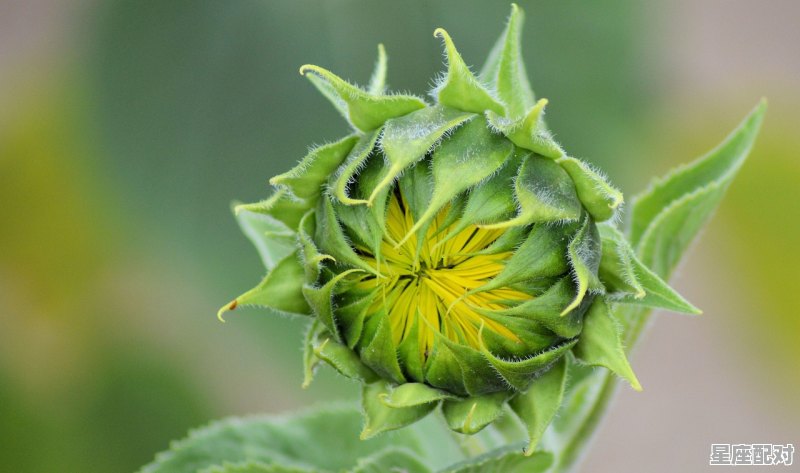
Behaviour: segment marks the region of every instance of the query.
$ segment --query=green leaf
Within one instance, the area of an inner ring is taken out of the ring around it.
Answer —
[[[597,170],[591,167],[586,163],[577,159],[565,156],[557,161],[569,174],[575,184],[578,197],[595,221],[604,221],[612,218],[623,202],[623,196],[621,192],[610,185],[604,176]]]
[[[216,465],[199,471],[199,473],[314,473],[319,470],[284,466],[272,464],[266,464],[259,462],[243,462],[239,463],[226,463],[222,466]]]
[[[610,225],[599,225],[603,249],[599,275],[609,292],[607,297],[616,302],[640,305],[655,308],[660,308],[682,313],[693,314],[698,314],[702,312],[686,300],[657,275],[641,263],[622,233]]]
[[[412,430],[398,432],[394,436],[360,441],[358,436],[362,423],[361,413],[355,407],[331,406],[313,409],[292,415],[233,418],[216,422],[204,428],[190,432],[187,438],[173,443],[168,451],[159,454],[153,462],[142,469],[140,473],[193,473],[216,466],[221,467],[227,463],[232,465],[249,463],[268,465],[278,472],[284,472],[278,468],[328,472],[338,472],[354,468],[359,460],[384,450],[399,448],[421,453],[423,449],[417,434]]]
[[[502,133],[517,146],[523,149],[529,150],[546,157],[555,159],[564,155],[563,149],[553,138],[544,121],[544,109],[548,102],[546,99],[541,99],[522,116],[518,118],[507,118],[490,111],[486,111],[486,117],[491,126],[500,133]]]
[[[634,199],[631,223],[631,240],[643,262],[661,276],[666,276],[677,263],[693,239],[715,210],[730,183],[743,164],[753,145],[761,125],[766,108],[766,102],[762,101],[739,126],[719,146],[704,156],[687,165],[678,168],[653,184],[649,190]]]
[[[233,310],[239,306],[245,306],[254,305],[269,308],[278,312],[293,315],[310,315],[310,309],[304,298],[302,289],[304,280],[305,272],[296,252],[280,261],[264,278],[257,286],[241,295],[228,304],[222,307],[218,312],[218,319],[223,320],[222,316],[225,312]]]
[[[629,382],[635,390],[641,392],[642,388],[629,363],[623,346],[619,327],[617,321],[613,318],[610,309],[602,297],[597,297],[584,318],[584,328],[577,344],[574,348],[574,352],[577,358],[592,366],[602,366],[610,370]]]
[[[407,449],[396,449],[386,449],[368,457],[360,459],[351,473],[384,473],[388,472],[409,473],[430,473],[431,469],[427,467],[415,453]]]
[[[515,182],[515,194],[519,209],[516,217],[504,222],[483,225],[487,228],[499,228],[545,222],[574,221],[580,217],[582,207],[576,193],[574,184],[566,171],[552,160],[531,154],[525,158]]]
[[[299,164],[289,171],[271,178],[270,183],[278,188],[285,187],[289,189],[294,196],[305,200],[314,201],[321,196],[323,184],[327,182],[330,176],[344,161],[353,148],[359,141],[359,137],[355,135],[350,135],[336,142],[320,146],[313,149],[301,160]]]
[[[442,405],[442,412],[450,429],[463,434],[475,434],[497,419],[502,414],[505,403],[509,396],[507,392],[500,392],[485,395],[469,397],[465,399],[445,400]]]
[[[383,189],[388,187],[404,170],[423,158],[447,132],[476,115],[439,105],[435,105],[416,111],[405,116],[387,121],[384,130],[380,145],[385,155],[388,166],[383,173],[382,180],[376,185],[371,194],[369,200],[371,204]]]
[[[570,356],[566,355],[556,362],[551,369],[535,380],[527,391],[516,396],[509,401],[510,407],[525,425],[528,432],[529,440],[525,451],[525,455],[532,455],[546,429],[557,413],[561,405],[565,390]]]
[[[329,99],[354,128],[363,132],[369,132],[379,127],[389,119],[402,116],[425,107],[426,103],[417,97],[406,95],[388,95],[369,93],[347,82],[324,68],[312,65],[305,65],[300,68],[300,73],[307,76],[323,95]]]
[[[490,452],[454,465],[445,469],[440,473],[545,473],[553,463],[553,457],[550,453],[539,451],[527,457],[522,454],[519,448],[511,446],[496,449]]]
[[[367,90],[369,94],[376,95],[382,95],[385,91],[386,87],[387,65],[388,60],[384,45],[382,44],[378,44],[378,56]]]
[[[412,235],[425,227],[442,208],[459,194],[491,176],[506,163],[513,151],[513,145],[502,137],[492,133],[486,125],[485,120],[477,117],[458,129],[432,153],[431,164],[433,179],[433,192],[425,212],[417,218],[415,224],[398,244],[402,244]]]
[[[360,439],[367,439],[384,432],[401,428],[413,423],[429,414],[439,403],[433,402],[426,404],[397,408],[389,407],[382,402],[383,398],[391,393],[391,384],[385,381],[379,381],[374,383],[364,385],[362,392],[362,404],[366,418],[366,423],[360,435]]]
[[[524,13],[516,4],[512,4],[512,10],[505,30],[498,42],[493,49],[480,75],[492,87],[497,91],[497,95],[504,104],[508,116],[514,118],[521,116],[534,104],[535,99],[525,69],[521,52],[521,33],[524,20]]]
[[[564,316],[580,304],[588,290],[601,291],[602,285],[598,276],[598,272],[601,259],[601,241],[597,227],[587,213],[580,228],[575,234],[568,247],[568,257],[573,270],[573,274],[576,284],[576,291],[575,298],[562,312]]]
[[[472,73],[457,50],[449,34],[443,28],[437,28],[434,32],[434,36],[442,38],[445,44],[448,67],[447,75],[435,89],[434,94],[439,104],[474,113],[482,113],[486,110],[491,110],[499,114],[504,114],[503,106],[497,102]]]

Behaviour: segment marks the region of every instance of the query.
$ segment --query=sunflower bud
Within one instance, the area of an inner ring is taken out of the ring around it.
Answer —
[[[235,207],[242,227],[258,248],[269,272],[260,284],[220,310],[220,314],[239,305],[260,305],[281,312],[311,317],[305,344],[306,385],[320,361],[363,383],[363,403],[367,419],[362,438],[408,425],[440,406],[449,427],[466,435],[477,432],[499,417],[508,406],[528,427],[531,451],[560,405],[568,366],[576,360],[610,369],[641,389],[623,350],[613,311],[614,303],[633,303],[691,313],[698,311],[638,260],[623,235],[610,224],[623,201],[622,194],[591,166],[566,154],[544,123],[545,99],[536,100],[528,82],[520,52],[521,10],[514,5],[507,27],[478,77],[470,71],[445,29],[433,33],[444,42],[448,68],[432,92],[433,105],[413,96],[385,93],[386,57],[382,46],[370,87],[360,89],[319,66],[303,66],[300,71],[329,99],[353,127],[352,135],[312,150],[295,168],[270,180],[276,191],[267,201]]]

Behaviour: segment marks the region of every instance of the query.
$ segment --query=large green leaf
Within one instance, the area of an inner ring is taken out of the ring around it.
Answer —
[[[522,453],[522,447],[510,446],[498,449],[452,466],[442,471],[441,473],[542,473],[548,470],[553,461],[552,455],[545,452],[537,452],[527,458]]]
[[[403,448],[410,452],[421,452],[422,448],[417,435],[413,430],[399,432],[392,436],[360,441],[358,435],[362,424],[361,413],[354,407],[333,406],[311,410],[291,416],[236,418],[216,422],[204,428],[191,432],[187,438],[173,443],[168,451],[158,454],[154,462],[142,468],[141,473],[191,473],[217,466],[250,462],[284,467],[284,472],[288,468],[300,468],[324,472],[337,472],[354,468],[363,459],[387,449]]]
[[[650,189],[635,198],[631,221],[631,239],[642,261],[661,276],[668,276],[698,232],[708,220],[718,205],[729,185],[743,164],[755,141],[766,110],[766,102],[762,101],[734,131],[718,146],[706,155],[689,164],[678,168],[653,184]]]

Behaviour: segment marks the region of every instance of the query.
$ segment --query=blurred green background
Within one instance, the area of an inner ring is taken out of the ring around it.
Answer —
[[[300,322],[242,308],[220,325],[215,309],[261,278],[260,260],[240,233],[228,208],[232,200],[254,201],[269,195],[267,179],[302,158],[308,146],[347,134],[345,123],[296,70],[304,63],[320,64],[359,83],[367,80],[380,41],[390,53],[389,83],[395,90],[426,91],[443,65],[440,41],[431,36],[435,26],[447,27],[468,63],[480,65],[508,12],[507,3],[487,0],[259,0],[219,1],[159,0],[0,0],[0,472],[121,472],[134,470],[190,428],[222,416],[293,409],[320,399],[357,398],[356,387],[324,370],[310,389],[301,391]],[[646,186],[649,178],[709,150],[765,95],[771,106],[760,141],[719,212],[674,283],[706,314],[700,318],[661,315],[633,359],[645,393],[623,390],[582,471],[701,471],[707,463],[709,443],[800,443],[800,323],[796,268],[800,267],[800,54],[800,4],[793,0],[681,0],[670,2],[520,1],[528,16],[523,50],[537,95],[550,98],[549,123],[566,149],[603,167],[629,197]]]

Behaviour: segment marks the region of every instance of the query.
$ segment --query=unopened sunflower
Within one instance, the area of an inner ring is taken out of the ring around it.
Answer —
[[[373,78],[363,89],[318,66],[304,66],[300,69],[352,126],[353,134],[312,150],[295,168],[270,180],[276,191],[265,201],[235,207],[241,224],[260,251],[268,273],[261,283],[221,309],[220,314],[241,305],[257,305],[310,318],[305,345],[306,385],[320,361],[363,383],[363,403],[366,419],[363,438],[411,424],[439,407],[450,428],[465,435],[478,432],[510,409],[528,426],[530,453],[560,405],[567,366],[575,362],[606,367],[641,389],[624,353],[613,312],[615,304],[637,304],[693,313],[698,311],[637,259],[613,222],[624,198],[593,166],[572,157],[556,142],[543,120],[547,99],[535,100],[519,52],[523,14],[515,5],[505,30],[479,74],[474,75],[443,28],[433,33],[444,42],[448,68],[431,93],[432,103],[415,96],[390,93],[385,89],[386,55],[381,46]]]

